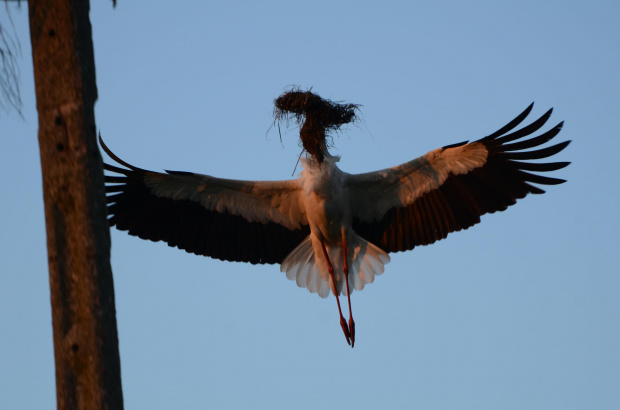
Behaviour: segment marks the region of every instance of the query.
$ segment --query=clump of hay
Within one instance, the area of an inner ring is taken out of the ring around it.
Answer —
[[[300,137],[304,149],[320,163],[324,160],[322,148],[330,131],[337,131],[342,125],[356,121],[356,116],[355,112],[359,106],[355,104],[342,104],[324,99],[308,90],[304,91],[296,88],[284,93],[275,100],[275,121],[287,121],[294,118],[300,127]]]

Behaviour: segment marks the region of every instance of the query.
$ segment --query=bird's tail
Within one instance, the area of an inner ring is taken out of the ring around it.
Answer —
[[[334,270],[336,289],[333,288],[320,242],[317,238],[310,235],[293,250],[287,256],[282,263],[280,270],[286,273],[288,280],[295,280],[298,286],[307,288],[309,292],[318,294],[325,299],[331,291],[335,295],[341,294],[346,295],[346,286],[343,273],[343,251],[341,246],[331,246],[326,248]],[[384,265],[390,261],[389,255],[381,249],[351,231],[348,240],[347,259],[349,270],[349,285],[350,291],[363,289],[365,285],[373,282],[376,275],[384,273]]]

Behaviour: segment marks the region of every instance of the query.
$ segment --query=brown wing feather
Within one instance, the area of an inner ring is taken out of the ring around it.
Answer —
[[[394,207],[387,211],[380,220],[372,222],[364,221],[360,218],[354,218],[353,229],[364,238],[380,247],[387,252],[395,252],[413,249],[417,245],[427,245],[444,238],[451,232],[462,230],[479,223],[481,215],[502,211],[530,193],[536,194],[545,193],[542,189],[530,184],[555,185],[566,181],[530,173],[554,171],[566,167],[569,162],[537,163],[520,161],[547,158],[556,154],[565,148],[570,141],[563,142],[550,147],[531,151],[521,151],[525,149],[535,148],[549,141],[557,135],[562,127],[563,122],[539,136],[508,144],[510,142],[524,138],[539,130],[551,116],[551,110],[532,123],[510,134],[506,134],[520,124],[527,117],[533,106],[529,106],[525,111],[500,130],[478,141],[484,145],[488,151],[488,157],[484,165],[464,174],[458,175],[450,174],[440,186],[423,194],[413,202],[403,207]]]

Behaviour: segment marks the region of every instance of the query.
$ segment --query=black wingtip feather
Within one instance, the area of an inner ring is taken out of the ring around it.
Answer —
[[[468,143],[469,142],[468,140],[457,143],[448,145],[442,147],[443,150],[453,148],[459,147],[464,145]]]
[[[507,163],[516,168],[526,171],[542,172],[546,172],[555,171],[567,167],[571,162],[564,162],[542,163],[536,163],[513,161],[509,160]]]
[[[491,140],[496,138],[510,131],[520,124],[529,114],[532,110],[534,105],[533,101],[524,111],[503,127],[491,134],[483,138],[482,140]]]
[[[99,135],[99,142],[101,146],[108,156],[118,163],[132,170],[133,171],[141,172],[145,172],[146,171],[142,169],[134,166],[128,163],[121,159],[117,156],[107,147],[102,138],[100,134]],[[113,166],[105,164],[104,163],[104,168],[106,165],[113,168]],[[115,172],[117,172],[111,169],[110,169],[111,171]],[[120,172],[122,173],[126,173],[126,171],[124,172]]]
[[[173,175],[184,175],[188,176],[190,175],[194,175],[194,173],[185,171],[179,171],[165,170],[166,173]]]
[[[504,135],[500,138],[497,138],[496,143],[499,144],[505,144],[509,142],[514,141],[529,135],[537,131],[544,126],[544,125],[549,119],[551,115],[553,109],[549,109],[548,111],[539,118],[530,124],[510,134]]]
[[[519,174],[524,181],[526,181],[538,184],[549,185],[557,185],[566,182],[566,180],[562,179],[549,177],[530,173],[521,171],[520,170]]]
[[[522,160],[526,160],[543,159],[554,155],[558,153],[567,147],[571,141],[565,141],[546,148],[532,151],[512,152],[503,154],[509,159]]]
[[[104,170],[121,174],[128,175],[134,172],[136,172],[132,170],[118,167],[105,163],[103,164]]]
[[[561,130],[563,125],[562,121],[553,128],[537,137],[531,138],[523,141],[517,142],[510,144],[505,144],[510,140],[504,140],[504,138],[498,138],[497,143],[501,144],[501,149],[503,152],[516,151],[520,151],[542,145],[554,138]]]

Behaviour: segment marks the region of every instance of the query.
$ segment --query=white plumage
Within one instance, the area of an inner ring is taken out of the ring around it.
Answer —
[[[347,260],[349,264],[349,281],[352,286],[348,289],[349,293],[354,289],[361,290],[365,284],[373,283],[375,275],[383,273],[385,264],[389,262],[390,258],[387,253],[357,235],[351,228],[353,202],[356,198],[351,196],[349,185],[352,181],[351,175],[343,172],[335,165],[339,158],[331,156],[325,149],[324,160],[320,166],[314,163],[312,159],[303,159],[302,164],[304,168],[298,181],[300,188],[299,193],[311,234],[285,258],[281,265],[281,271],[286,273],[288,279],[295,280],[299,287],[305,287],[312,293],[317,293],[323,298],[328,296],[330,288],[334,295],[348,295],[344,275],[343,236],[347,239]],[[322,250],[324,244],[334,271],[334,285],[330,281],[328,264]]]

